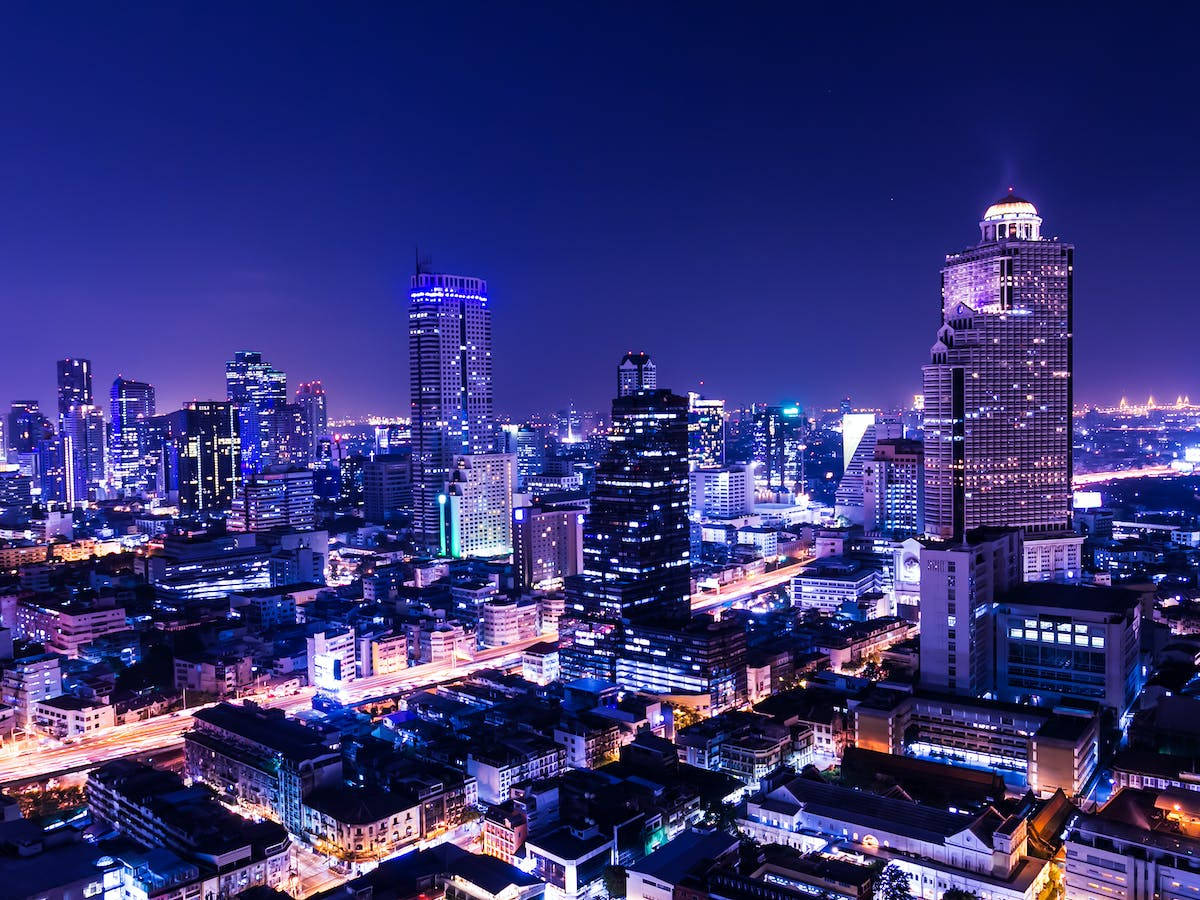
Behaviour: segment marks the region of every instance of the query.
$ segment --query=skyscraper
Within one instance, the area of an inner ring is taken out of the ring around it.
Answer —
[[[110,394],[110,469],[117,487],[126,492],[137,492],[152,489],[146,465],[147,447],[146,427],[148,420],[156,414],[155,387],[148,383],[117,377],[113,382]]]
[[[444,510],[442,553],[457,557],[490,557],[512,553],[512,495],[516,478],[516,457],[512,454],[497,453],[456,456],[446,489]]]
[[[798,406],[754,406],[752,424],[754,460],[758,465],[757,479],[768,488],[779,490],[803,491],[803,449],[805,430],[804,419]]]
[[[418,272],[411,280],[409,317],[410,378],[412,421],[414,528],[418,540],[430,548],[439,545],[439,497],[445,490],[454,456],[490,452],[494,442],[491,333],[491,319],[486,282],[479,278]]]
[[[237,486],[241,483],[239,419],[238,411],[234,403],[215,401],[197,401],[183,409],[157,418],[151,423],[152,432],[161,435],[165,489],[177,495],[180,509],[188,514],[205,510],[230,510]]]
[[[274,419],[287,401],[286,374],[263,360],[261,353],[253,351],[237,351],[226,365],[227,398],[236,406],[239,422],[241,446],[241,465],[244,473],[251,474],[261,471],[264,466],[274,461],[275,437],[277,433]]]
[[[688,465],[687,400],[666,390],[641,391],[613,400],[608,452],[596,467],[596,487],[583,528],[584,572],[567,580],[567,610],[607,621],[636,620],[686,621],[690,615],[690,536],[688,516]]]
[[[320,381],[302,383],[298,386],[294,401],[304,412],[307,422],[312,447],[314,451],[320,439],[328,436],[329,431],[328,425],[327,397],[324,387]]]
[[[7,420],[6,440],[8,448],[14,459],[19,455],[32,453],[36,451],[39,443],[45,435],[47,422],[41,411],[37,400],[17,400],[11,402]]]
[[[103,414],[99,408],[86,404],[73,405],[61,415],[61,432],[62,460],[66,469],[65,476],[66,499],[68,503],[84,502],[97,497],[97,490],[105,478],[105,424]]]
[[[1060,532],[1069,528],[1072,467],[1072,351],[1073,245],[1041,237],[1042,218],[1033,204],[1010,193],[987,208],[980,223],[981,241],[973,247],[948,256],[942,272],[942,323],[924,371],[925,527],[930,535],[955,540],[979,526],[1017,526],[1027,535]]]
[[[652,391],[657,389],[656,367],[647,353],[630,351],[625,354],[618,366],[617,375],[617,397],[625,397],[642,390]]]
[[[56,362],[58,407],[60,417],[73,407],[84,405],[93,406],[93,396],[91,364],[89,360],[67,358]]]
[[[689,392],[689,417],[688,421],[689,439],[689,462],[694,466],[722,466],[725,462],[725,402],[721,400],[713,400],[705,398],[694,392]]]

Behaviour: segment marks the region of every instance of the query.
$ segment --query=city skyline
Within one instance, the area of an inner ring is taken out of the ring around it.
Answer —
[[[520,417],[541,408],[606,408],[612,358],[634,348],[654,354],[664,384],[682,392],[700,387],[734,406],[791,399],[824,406],[847,394],[868,406],[892,406],[916,391],[942,253],[970,239],[975,212],[1012,184],[1083,249],[1079,297],[1077,398],[1088,402],[1200,393],[1184,330],[1157,328],[1188,308],[1197,178],[1178,135],[1153,123],[1179,120],[1174,84],[1189,84],[1195,63],[1169,46],[1140,44],[1103,17],[1081,24],[1048,11],[1044,27],[1073,35],[1050,45],[1025,34],[979,39],[984,20],[888,22],[860,34],[854,66],[822,41],[819,18],[789,47],[789,12],[772,29],[707,12],[683,27],[662,10],[647,12],[634,39],[618,38],[613,15],[594,12],[569,53],[553,37],[569,14],[551,9],[529,16],[483,10],[463,21],[452,12],[397,14],[411,32],[456,33],[455,47],[424,40],[418,53],[361,24],[300,10],[285,23],[258,9],[197,31],[180,12],[118,11],[101,39],[85,12],[67,28],[17,20],[8,31],[8,65],[17,76],[53,69],[36,107],[9,82],[14,121],[26,121],[25,144],[8,149],[9,168],[28,176],[7,186],[11,222],[1,233],[11,327],[42,330],[47,307],[56,309],[54,334],[12,349],[0,367],[0,390],[53,407],[47,360],[78,354],[92,359],[101,383],[118,374],[155,383],[163,409],[223,396],[220,366],[236,349],[255,348],[297,381],[323,379],[337,416],[405,413],[404,306],[414,243],[443,271],[466,271],[488,280],[502,318],[494,339],[497,359],[518,360],[528,338],[563,379],[536,379],[516,364],[497,369],[496,409]],[[191,89],[218,46],[235,50],[278,26],[281,43],[238,54],[186,111],[163,103]],[[483,138],[444,152],[411,139],[413,110],[433,134],[468,120]],[[148,338],[134,355],[124,341],[96,347],[115,326],[115,307]],[[1036,84],[1020,101],[1003,64],[1016,47]],[[627,64],[611,83],[594,75],[618,45]],[[330,28],[317,68],[289,48],[314,42]],[[849,308],[856,309],[854,341],[829,341]],[[1121,70],[1098,67],[1094,47],[1120,48]],[[90,107],[104,128],[63,118],[56,110]],[[938,50],[936,62],[911,59],[905,48],[922,44]],[[991,91],[1014,100],[984,107],[972,100]],[[430,65],[455,76],[429,84],[420,76]],[[677,49],[669,64],[656,51],[664,43]],[[903,146],[876,137],[905,132]],[[63,153],[84,140],[88,154]]]

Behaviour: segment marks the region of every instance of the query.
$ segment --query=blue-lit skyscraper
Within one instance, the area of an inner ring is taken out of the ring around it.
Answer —
[[[110,395],[110,470],[116,486],[125,492],[138,493],[152,488],[146,465],[147,450],[146,429],[147,421],[156,414],[155,387],[149,383],[118,377],[113,382]]]
[[[455,275],[420,273],[412,276],[409,309],[410,384],[412,421],[412,459],[414,527],[418,541],[432,547],[439,543],[439,496],[443,495],[455,455],[487,453],[494,448],[491,317],[485,280]]]
[[[246,474],[259,473],[264,466],[273,462],[276,430],[275,418],[287,401],[286,374],[263,360],[261,353],[253,351],[238,351],[226,365],[227,398],[237,406],[241,439],[241,470]]]

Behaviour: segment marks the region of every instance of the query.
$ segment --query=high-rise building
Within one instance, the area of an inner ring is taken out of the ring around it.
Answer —
[[[275,417],[287,401],[286,374],[264,361],[261,353],[253,351],[236,351],[233,360],[226,362],[227,399],[236,406],[239,422],[241,467],[244,473],[253,474],[274,461],[276,427],[274,421]]]
[[[514,568],[518,586],[524,590],[560,588],[565,578],[578,574],[583,568],[582,539],[584,513],[581,507],[567,506],[537,506],[519,507],[513,510],[513,522]]]
[[[105,423],[102,411],[94,406],[84,404],[72,406],[61,415],[61,428],[62,456],[66,471],[65,475],[66,499],[68,503],[84,502],[96,498],[98,489],[105,481]]]
[[[803,462],[805,423],[799,405],[785,406],[755,406],[752,416],[752,425],[754,460],[758,465],[756,477],[765,487],[776,490],[802,491],[804,481]]]
[[[91,361],[84,359],[67,358],[56,362],[58,409],[60,417],[72,408],[78,406],[90,406],[94,404],[92,382]]]
[[[491,557],[512,553],[512,494],[515,484],[516,457],[511,454],[475,454],[456,457],[446,488],[443,506],[444,512],[442,554],[457,557]]]
[[[49,423],[40,411],[40,406],[37,400],[19,400],[11,402],[7,420],[6,438],[8,451],[13,458],[20,454],[27,454],[36,452],[39,443],[44,437]]]
[[[874,484],[869,490],[867,482],[874,476],[874,462],[876,445],[879,440],[896,439],[902,437],[903,427],[898,423],[871,421],[853,441],[854,446],[835,495],[836,514],[850,523],[874,530],[875,524],[875,510]],[[844,441],[846,436],[844,423],[843,428]]]
[[[689,472],[690,492],[690,511],[693,517],[699,520],[710,519],[730,519],[752,515],[754,506],[755,484],[753,465],[742,464],[728,467],[695,467]]]
[[[903,438],[875,440],[873,460],[864,469],[864,496],[871,507],[866,522],[870,530],[893,538],[913,536],[924,532],[924,471],[922,442]]]
[[[714,400],[705,398],[694,392],[689,392],[689,417],[688,421],[689,441],[689,462],[694,466],[720,466],[725,464],[725,400]]]
[[[399,512],[411,510],[413,501],[412,460],[411,454],[398,452],[394,454],[379,454],[362,464],[362,489],[366,521],[382,525]]]
[[[206,510],[229,510],[241,479],[240,455],[241,449],[238,409],[234,403],[217,401],[197,401],[178,411],[154,418],[150,425],[156,435],[161,435],[163,482],[166,491],[177,495],[180,508],[185,514]]]
[[[1042,218],[1033,204],[1010,193],[987,208],[980,223],[981,241],[973,247],[948,256],[942,272],[942,324],[924,372],[925,528],[930,535],[956,540],[975,527],[1012,525],[1029,534],[1062,532],[1069,527],[1072,492],[1072,346],[1073,246],[1041,235]]]
[[[274,463],[286,465],[307,465],[314,458],[313,443],[309,411],[299,402],[282,404],[271,418]]]
[[[519,488],[524,489],[526,479],[530,476],[538,474],[542,471],[546,458],[546,440],[543,432],[523,425],[512,434],[512,449],[516,456],[518,482]]]
[[[957,541],[936,541],[913,542],[919,553],[921,686],[932,690],[980,696],[995,689],[994,629],[996,600],[1021,582],[1021,535],[1014,529],[980,529]]]
[[[310,450],[315,460],[315,449],[319,440],[329,435],[326,391],[320,381],[302,383],[298,386],[294,401],[303,411],[312,445]]]
[[[687,400],[666,390],[639,391],[613,401],[608,453],[596,466],[596,487],[585,519],[583,540],[584,572],[567,580],[567,611],[610,621],[650,619],[684,621],[690,616],[690,534],[688,517]]]
[[[412,420],[414,529],[418,540],[430,547],[440,544],[440,515],[438,497],[443,494],[455,455],[487,453],[493,449],[496,431],[492,416],[492,334],[486,282],[482,279],[444,274],[418,273],[411,278],[409,313],[410,385]]]
[[[657,389],[656,367],[647,353],[630,351],[625,354],[618,366],[617,375],[617,397],[625,397],[640,391],[653,391]]]
[[[238,486],[233,499],[228,524],[228,530],[238,532],[261,532],[286,529],[291,530],[311,529],[315,523],[313,473],[306,468],[279,465],[268,467],[259,475],[248,477]]]
[[[148,383],[117,377],[113,382],[110,394],[110,469],[116,486],[126,492],[136,493],[152,489],[146,466],[147,448],[146,424],[156,413],[155,387]]]

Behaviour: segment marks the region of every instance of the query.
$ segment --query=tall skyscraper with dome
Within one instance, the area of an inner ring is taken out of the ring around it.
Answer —
[[[980,242],[948,257],[942,271],[942,323],[923,372],[925,448],[925,528],[931,536],[958,541],[971,529],[986,526],[1017,526],[1030,538],[1069,529],[1072,491],[1072,385],[1073,245],[1042,236],[1042,219],[1035,205],[1011,192],[987,208],[980,224]]]

